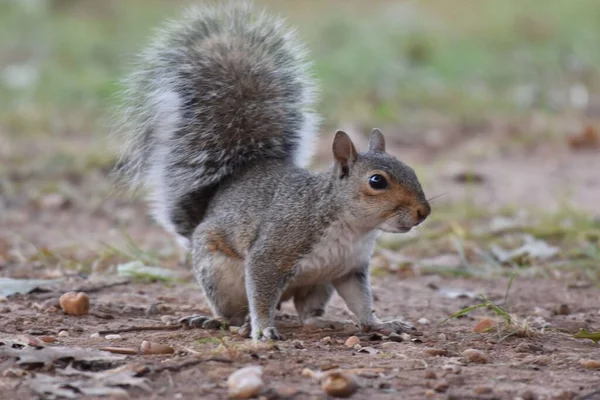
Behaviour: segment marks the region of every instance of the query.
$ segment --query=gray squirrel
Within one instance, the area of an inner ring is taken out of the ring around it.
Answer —
[[[336,290],[365,331],[398,332],[414,330],[413,326],[399,319],[382,322],[373,312],[368,266],[380,232],[406,232],[426,219],[431,210],[413,169],[385,152],[385,138],[377,128],[372,131],[367,152],[358,153],[348,134],[337,130],[332,145],[334,162],[327,170],[315,174],[304,169],[310,158],[319,120],[314,108],[316,90],[304,47],[280,19],[258,11],[248,2],[234,2],[224,5],[187,8],[180,20],[167,23],[141,57],[124,84],[122,113],[117,134],[121,151],[115,175],[130,188],[144,188],[154,219],[191,251],[193,270],[211,307],[212,317],[194,315],[183,320],[191,325],[209,328],[227,324],[238,326],[249,319],[252,339],[282,339],[274,324],[276,307],[292,298],[302,324],[317,325],[329,323],[323,317],[329,299]]]

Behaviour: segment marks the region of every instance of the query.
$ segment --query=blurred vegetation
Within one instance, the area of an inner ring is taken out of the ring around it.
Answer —
[[[299,26],[302,37],[309,43],[322,90],[321,109],[330,125],[345,121],[371,125],[383,123],[430,124],[526,113],[532,110],[556,112],[594,108],[600,87],[600,4],[597,0],[547,1],[492,0],[356,1],[299,1],[259,1]],[[21,135],[29,133],[58,134],[87,131],[105,132],[106,127],[97,123],[111,105],[112,97],[133,53],[142,47],[160,20],[177,15],[181,1],[133,0],[2,0],[0,6],[0,130]]]

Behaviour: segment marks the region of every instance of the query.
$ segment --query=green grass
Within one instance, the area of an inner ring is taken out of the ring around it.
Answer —
[[[507,0],[455,1],[431,1],[404,3],[388,1],[366,2],[308,2],[302,6],[290,1],[269,3],[270,7],[299,26],[302,37],[309,43],[322,89],[321,109],[330,125],[351,121],[371,125],[383,123],[428,124],[524,112],[514,99],[516,91],[527,92],[531,100],[524,109],[565,108],[550,101],[553,90],[565,93],[572,84],[582,84],[595,94],[600,88],[600,51],[600,5],[594,0],[560,2]],[[106,120],[99,119],[111,105],[113,95],[133,53],[141,47],[160,20],[178,14],[173,2],[129,0],[125,1],[48,1],[46,7],[26,7],[24,2],[9,0],[0,3],[0,50],[4,81],[0,86],[0,125],[9,132],[59,135],[67,132],[104,134]],[[19,86],[18,79],[31,80]]]

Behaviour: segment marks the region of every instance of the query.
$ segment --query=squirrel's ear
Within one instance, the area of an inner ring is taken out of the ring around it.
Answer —
[[[385,139],[382,132],[378,129],[374,128],[371,133],[369,144],[369,151],[372,152],[385,152]]]
[[[340,178],[346,177],[349,173],[349,169],[351,165],[357,158],[357,153],[353,143],[348,135],[344,132],[340,130],[336,132],[332,148],[334,157],[337,163],[339,163],[341,168],[341,174]]]

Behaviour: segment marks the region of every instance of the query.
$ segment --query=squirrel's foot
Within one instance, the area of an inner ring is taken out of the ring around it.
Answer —
[[[416,332],[416,328],[411,324],[401,319],[393,319],[395,320],[383,321],[379,321],[373,325],[363,326],[363,330],[368,331],[375,331],[379,332],[383,334],[398,333],[412,333]]]
[[[261,331],[259,330],[258,332],[254,331],[252,333],[252,338],[255,340],[284,340],[280,333],[278,331],[275,327],[267,327]]]
[[[304,326],[312,328],[320,329],[343,330],[350,328],[356,328],[356,323],[351,320],[332,320],[324,318],[318,317],[311,317],[303,320],[302,322]]]
[[[228,322],[222,318],[214,317],[210,317],[202,315],[191,315],[179,319],[179,323],[190,328],[215,329],[220,329],[228,327]]]

